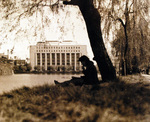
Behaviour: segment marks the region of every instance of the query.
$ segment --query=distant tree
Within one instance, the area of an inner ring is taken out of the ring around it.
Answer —
[[[82,67],[78,66],[76,67],[76,71],[80,71],[82,69],[80,68]]]
[[[0,58],[0,63],[8,63],[8,58],[7,58],[3,56]]]
[[[34,66],[34,70],[39,72],[40,70],[40,66]]]
[[[31,71],[32,68],[30,64],[26,63],[25,65],[27,69],[26,71]]]
[[[32,68],[31,65],[27,65],[27,71],[31,71]]]
[[[54,69],[54,67],[52,66],[48,66],[47,70],[49,71],[53,71]]]
[[[34,70],[37,71],[37,66],[34,66]]]
[[[45,72],[45,66],[42,66],[42,71]]]
[[[51,70],[51,66],[48,66],[47,69],[49,72]]]
[[[19,67],[21,72],[26,72],[27,71],[27,67],[26,66],[20,65]]]
[[[66,67],[64,66],[62,66],[61,69],[64,73],[66,71]]]
[[[15,65],[14,65],[13,69],[15,73],[20,71],[20,70],[19,66]]]
[[[115,32],[117,33],[113,43],[113,47],[115,48],[116,52],[119,57],[120,62],[120,66],[122,70],[122,75],[125,75],[131,73],[131,71],[134,72],[138,72],[140,67],[142,67],[139,65],[143,65],[144,62],[147,62],[150,57],[146,50],[148,50],[150,49],[148,45],[150,44],[149,37],[148,20],[147,22],[146,17],[148,16],[148,5],[147,1],[143,1],[137,0],[139,1],[131,0],[122,0],[124,1],[120,1],[120,3],[114,1],[114,3],[112,3],[112,7],[110,12],[109,15],[112,19],[113,21],[116,25],[118,28],[119,23],[117,23],[117,21],[120,22],[119,31]],[[143,12],[146,16],[144,18],[143,16]],[[117,8],[121,8],[118,10],[116,8],[117,5]],[[124,4],[120,4],[123,3],[125,3]],[[124,5],[126,6],[124,7],[123,5]],[[141,12],[142,10],[142,14]]]
[[[68,72],[72,70],[72,66],[68,65],[66,67],[65,65],[65,70],[68,71]]]

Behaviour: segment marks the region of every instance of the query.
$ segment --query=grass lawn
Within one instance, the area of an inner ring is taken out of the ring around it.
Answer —
[[[48,85],[40,86],[31,88],[25,87],[5,93],[0,96],[0,122],[47,122],[52,121],[57,122],[71,122],[69,121],[78,122],[78,121],[85,122],[142,122],[146,122],[150,121],[150,83],[142,82],[146,80],[141,76],[137,75],[135,76],[130,76],[119,78],[116,82],[102,83],[96,86],[85,85],[81,87],[82,86],[75,86],[71,85],[67,87],[52,86]]]

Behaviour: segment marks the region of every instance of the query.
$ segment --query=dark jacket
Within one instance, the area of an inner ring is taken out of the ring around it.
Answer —
[[[83,70],[84,77],[83,75],[84,83],[85,84],[97,84],[98,83],[98,79],[96,67],[94,65],[92,61],[89,61],[87,64],[86,68],[87,69]]]

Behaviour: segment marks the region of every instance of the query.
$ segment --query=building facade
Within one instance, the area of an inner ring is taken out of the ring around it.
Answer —
[[[57,70],[61,70],[64,68],[69,67],[73,70],[76,71],[80,69],[81,65],[79,61],[78,62],[79,57],[83,55],[87,55],[87,49],[86,45],[79,45],[75,44],[71,41],[65,41],[61,42],[57,41],[47,41],[45,42],[38,42],[36,45],[30,46],[30,63],[33,71],[34,69],[35,71],[35,66],[41,67],[40,68],[40,70],[47,70],[45,71],[52,69],[56,71]]]

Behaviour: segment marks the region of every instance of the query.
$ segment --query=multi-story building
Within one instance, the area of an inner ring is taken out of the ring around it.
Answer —
[[[65,41],[61,42],[57,41],[48,41],[44,42],[38,42],[36,45],[30,46],[30,61],[32,69],[33,71],[35,66],[40,66],[40,70],[44,69],[45,70],[49,70],[49,67],[51,67],[55,68],[56,71],[58,67],[68,67],[66,66],[72,67],[73,70],[78,70],[81,66],[80,62],[78,61],[79,57],[83,55],[87,55],[87,49],[86,45],[78,45],[74,43],[71,41]]]

